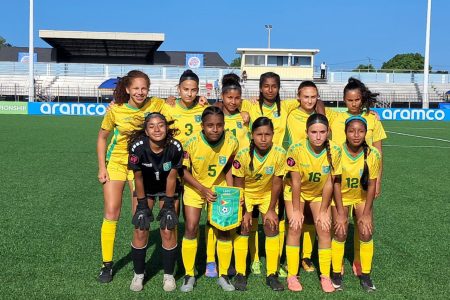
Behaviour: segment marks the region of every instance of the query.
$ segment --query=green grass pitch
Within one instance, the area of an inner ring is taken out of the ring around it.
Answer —
[[[1,185],[0,250],[1,263],[0,276],[0,294],[2,299],[48,298],[57,299],[177,299],[204,298],[229,299],[233,298],[264,299],[309,297],[323,298],[317,275],[299,272],[304,289],[299,295],[288,291],[280,293],[272,292],[265,285],[263,276],[250,276],[248,292],[224,294],[214,280],[201,276],[193,293],[186,295],[178,291],[169,294],[162,291],[162,275],[159,250],[160,241],[156,223],[152,223],[151,244],[147,255],[149,279],[141,293],[130,292],[129,285],[132,278],[132,264],[130,254],[131,226],[129,193],[125,192],[122,214],[118,228],[114,256],[116,264],[114,281],[109,284],[99,284],[96,279],[101,262],[100,241],[100,227],[102,219],[102,191],[97,179],[96,138],[101,118],[91,117],[46,117],[1,115],[0,120]],[[358,280],[352,275],[349,260],[353,256],[350,239],[347,245],[344,282],[345,290],[326,297],[343,299],[368,297],[398,299],[423,298],[448,299],[450,284],[448,279],[450,267],[450,141],[450,123],[432,122],[384,122],[385,128],[388,132],[384,153],[384,177],[382,197],[375,202],[375,252],[373,270],[373,278],[378,290],[369,296],[361,290]],[[203,248],[197,257],[199,274],[203,274],[205,256]],[[415,136],[398,135],[404,133]]]

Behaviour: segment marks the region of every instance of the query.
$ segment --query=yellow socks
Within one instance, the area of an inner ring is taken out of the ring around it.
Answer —
[[[302,258],[307,258],[311,259],[311,257],[315,241],[316,235],[315,225],[313,224],[304,224],[303,227],[303,238],[302,243],[303,241],[302,254]]]
[[[235,264],[236,272],[245,276],[246,274],[246,265],[248,249],[249,238],[248,236],[238,235],[236,234],[234,237],[234,242],[233,249],[234,247]]]
[[[217,250],[219,269],[219,276],[226,275],[227,275],[231,260],[233,249],[232,241],[218,240],[217,243]]]
[[[360,244],[360,258],[362,273],[366,274],[370,274],[372,265],[372,261],[374,252],[374,246],[373,239],[369,240],[371,241],[365,242],[361,241]]]
[[[275,235],[277,236],[269,237],[266,236],[265,242],[266,258],[266,264],[267,276],[272,274],[276,274],[278,270],[279,254],[279,235]]]
[[[333,239],[332,240],[332,264],[333,272],[336,273],[341,273],[342,268],[342,264],[344,256],[345,246],[345,242],[340,242]]]
[[[186,274],[190,276],[194,276],[194,267],[197,250],[198,244],[197,238],[193,239],[188,239],[184,237],[182,241],[182,258]]]
[[[285,235],[285,220],[280,220],[279,223],[279,257],[281,258],[283,251],[284,247]]]
[[[252,264],[255,261],[259,261],[259,255],[258,253],[259,249],[259,245],[258,224],[258,218],[253,218],[252,221],[252,227],[250,232],[248,241],[249,245],[250,259]]]
[[[113,253],[115,237],[117,225],[117,221],[115,220],[111,220],[103,219],[103,221],[101,229],[101,240],[102,256],[103,262],[111,262],[113,258]]]
[[[332,254],[332,250],[329,248],[325,249],[318,249],[319,264],[321,276],[322,275],[326,277],[330,277],[330,271]],[[342,263],[342,260],[339,262]]]
[[[300,253],[300,247],[298,246],[294,246],[286,245],[286,255],[288,274],[288,278],[292,276],[297,276],[299,267]]]
[[[217,229],[214,228],[208,224],[205,225],[206,253],[207,257],[206,258],[206,262],[215,262],[216,245],[217,239]]]

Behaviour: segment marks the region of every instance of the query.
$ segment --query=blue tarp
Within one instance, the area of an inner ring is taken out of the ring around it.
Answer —
[[[111,78],[107,80],[100,84],[98,88],[101,89],[115,89],[116,85],[118,81],[118,78]]]

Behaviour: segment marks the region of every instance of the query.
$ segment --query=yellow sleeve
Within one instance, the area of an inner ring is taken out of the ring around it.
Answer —
[[[275,176],[284,176],[286,173],[286,155],[285,151],[279,151],[275,168]]]
[[[371,151],[367,159],[367,162],[369,170],[369,179],[375,179],[378,177],[380,168],[381,166],[381,155],[378,150],[374,147],[369,148]]]
[[[195,145],[193,145],[193,139],[189,139],[183,146],[184,151],[183,158],[183,166],[184,166],[188,169],[190,169],[192,165],[191,158],[192,152],[194,148],[195,150]]]
[[[286,99],[280,102],[285,105],[286,109],[286,111],[289,113],[298,108],[299,106],[300,105],[298,100],[296,99]]]
[[[114,129],[115,125],[115,115],[113,111],[114,110],[113,107],[106,113],[103,119],[101,126],[102,129],[107,131],[111,131]]]
[[[325,107],[325,114],[330,124],[333,122],[336,117],[338,112],[337,112],[332,109],[328,107]]]
[[[288,150],[286,157],[285,168],[285,172],[293,171],[294,172],[301,172],[300,167],[300,162],[298,158],[298,150],[296,146],[297,145],[292,145]]]
[[[248,112],[250,112],[251,106],[253,105],[250,100],[244,99],[243,100],[241,106],[241,111]]]
[[[342,168],[341,159],[342,151],[340,147],[339,146],[335,144],[336,145],[331,146],[331,152],[333,167],[334,167],[331,173],[333,175],[341,175],[342,173]]]
[[[382,124],[377,118],[375,118],[374,125],[373,138],[373,142],[376,142],[387,138],[387,137]]]
[[[240,151],[239,151],[234,161],[233,162],[232,174],[237,177],[245,177],[244,167],[246,164],[247,163],[245,159],[245,152],[243,151],[249,151],[248,149],[244,149]]]

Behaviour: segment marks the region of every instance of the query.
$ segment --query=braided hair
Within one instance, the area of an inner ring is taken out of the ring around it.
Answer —
[[[379,94],[380,93],[374,93],[369,90],[364,83],[363,83],[359,80],[355,78],[351,77],[348,81],[347,85],[344,88],[344,99],[347,92],[353,90],[358,90],[361,94],[362,102],[361,111],[365,110],[366,114],[370,112],[370,108],[374,106],[377,100],[376,99]]]
[[[361,186],[364,191],[367,191],[368,187],[369,175],[369,170],[367,162],[367,158],[370,153],[370,148],[367,143],[365,139],[364,139],[361,145],[362,148],[363,146],[364,158],[364,166],[363,171],[360,178],[360,182]],[[348,118],[345,123],[345,131],[347,134],[347,130],[351,123],[357,121],[363,124],[364,127],[367,133],[367,121],[363,118],[359,116],[354,116],[349,118]],[[346,144],[348,145],[349,144],[348,139],[346,139]]]
[[[261,113],[262,115],[263,113],[262,107],[264,102],[264,97],[262,92],[261,91],[265,81],[270,78],[274,78],[278,87],[278,90],[281,86],[281,83],[280,76],[277,74],[273,72],[267,72],[260,75],[259,85],[260,91],[258,100]],[[279,117],[281,114],[281,100],[279,92],[279,90],[275,98],[275,102],[277,106],[277,113]]]
[[[127,93],[126,89],[130,87],[134,79],[139,78],[141,78],[145,80],[148,88],[150,87],[150,80],[148,76],[148,75],[141,71],[137,70],[131,70],[124,76],[120,78],[119,78],[113,93],[113,97],[115,101],[116,104],[121,105],[126,102],[130,99],[130,95]]]
[[[314,124],[318,124],[317,123],[325,125],[328,130],[329,126],[329,122],[325,115],[319,114],[320,113],[315,113],[311,115],[308,117],[306,124],[307,129]],[[333,171],[334,169],[334,165],[333,167],[331,152],[329,139],[327,138],[323,144],[326,150],[327,154],[327,159],[330,166]]]
[[[269,118],[265,117],[259,117],[253,122],[251,130],[252,135],[256,129],[263,126],[269,126],[273,132],[274,128],[273,122]],[[250,160],[249,167],[251,172],[255,171],[254,170],[253,157],[254,159],[254,151],[256,146],[254,142],[253,137],[250,142],[249,150]]]

